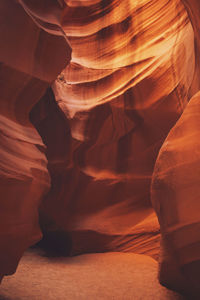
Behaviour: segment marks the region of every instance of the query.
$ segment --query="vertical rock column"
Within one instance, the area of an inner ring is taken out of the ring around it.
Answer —
[[[159,277],[161,282],[171,288],[184,291],[192,297],[200,294],[199,287],[200,265],[200,233],[199,235],[200,221],[199,211],[200,205],[199,199],[200,193],[199,185],[200,169],[200,146],[199,137],[200,115],[200,79],[199,75],[200,71],[199,57],[200,49],[200,3],[196,0],[182,0],[188,12],[195,34],[195,50],[196,54],[195,61],[195,72],[192,87],[193,92],[197,92],[190,100],[183,114],[170,132],[160,151],[154,170],[152,182],[152,202],[157,213],[161,227],[162,241],[161,246],[160,269]],[[188,77],[192,75],[188,71]]]
[[[197,93],[191,100],[180,119],[171,131],[161,149],[154,171],[152,186],[152,201],[159,218],[161,228],[163,244],[160,273],[160,279],[162,283],[179,290],[199,290],[200,260],[200,218],[199,214],[200,206],[200,189],[199,185],[200,171],[200,144],[199,137],[200,115],[200,93]]]

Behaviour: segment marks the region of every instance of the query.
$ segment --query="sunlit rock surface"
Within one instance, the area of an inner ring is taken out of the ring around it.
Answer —
[[[64,113],[57,129],[55,127],[56,120],[61,117],[61,112],[55,108],[53,97],[49,98],[53,106],[50,113],[47,109],[47,94],[34,109],[32,120],[48,146],[47,154],[52,182],[51,189],[44,201],[41,212],[44,230],[59,230],[67,233],[66,240],[70,254],[98,251],[133,251],[137,253],[145,253],[157,258],[159,251],[159,227],[150,200],[150,186],[152,173],[158,152],[168,133],[183,111],[193,91],[193,78],[195,70],[194,39],[193,29],[184,6],[181,1],[142,1],[138,2],[126,1],[90,2],[69,2],[63,13],[62,25],[72,48],[72,59],[52,86],[56,101],[60,109]],[[39,120],[38,111],[46,109],[46,117]]]
[[[71,255],[92,252],[119,251],[146,254],[157,259],[159,252],[159,235],[160,227],[156,216],[157,212],[161,226],[164,254],[171,245],[165,238],[165,229],[162,219],[175,216],[177,211],[181,211],[181,186],[177,185],[175,201],[170,193],[171,207],[166,206],[165,198],[178,179],[168,174],[170,181],[157,191],[156,177],[161,175],[154,166],[165,169],[168,159],[161,159],[166,147],[164,141],[172,129],[167,141],[180,124],[188,128],[197,132],[196,119],[192,122],[187,115],[187,111],[194,111],[193,101],[187,106],[189,100],[199,89],[199,5],[197,1],[182,0],[164,1],[144,0],[140,1],[124,0],[79,0],[56,1],[52,0],[31,1],[25,0],[12,1],[2,0],[0,4],[1,23],[0,34],[2,47],[0,48],[1,120],[1,189],[0,236],[2,240],[0,247],[0,273],[7,274],[14,272],[23,251],[41,237],[40,228],[44,234],[44,243],[50,248],[57,245],[62,254]],[[177,163],[197,145],[192,140],[187,148],[188,139],[184,136],[183,157],[180,146],[177,130],[172,155]],[[182,265],[192,262],[189,257],[192,252],[187,251],[184,257],[185,261],[177,266],[178,274]],[[184,235],[174,245],[174,251],[182,250]],[[190,176],[190,165],[186,170],[181,170],[181,177]],[[159,203],[164,203],[164,210],[160,216]],[[175,219],[177,226],[183,226],[182,219]],[[170,260],[176,261],[173,251]],[[150,189],[153,171],[154,173],[152,189]],[[197,221],[191,214],[191,223]],[[180,274],[180,280],[180,285],[184,285]],[[40,225],[38,219],[38,210],[40,214]]]

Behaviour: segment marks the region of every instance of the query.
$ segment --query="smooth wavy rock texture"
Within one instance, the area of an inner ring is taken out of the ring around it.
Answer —
[[[158,257],[159,249],[159,226],[150,201],[150,184],[155,161],[159,150],[169,131],[182,113],[193,91],[193,77],[195,70],[194,32],[186,10],[181,1],[124,1],[67,2],[68,6],[63,10],[62,26],[72,48],[72,59],[52,86],[56,101],[67,118],[59,122],[59,131],[52,128],[61,114],[53,98],[46,95],[32,112],[32,120],[47,145],[47,154],[52,182],[51,190],[45,198],[41,212],[45,230],[57,230],[64,231],[68,242],[68,250],[70,254],[98,251],[132,251]],[[46,113],[46,117],[41,116],[41,122],[38,114],[39,110]],[[48,112],[47,97],[51,103],[52,110]],[[54,145],[55,140],[59,143],[56,149]]]
[[[0,71],[0,89],[1,93],[0,110],[1,137],[0,140],[1,147],[0,152],[0,192],[1,196],[0,207],[0,274],[7,274],[13,273],[21,256],[26,248],[40,239],[41,235],[38,220],[38,208],[42,197],[47,191],[50,185],[50,180],[47,168],[47,162],[44,152],[45,147],[40,136],[29,120],[29,114],[33,106],[42,96],[47,88],[56,77],[65,65],[70,57],[70,49],[60,27],[59,35],[54,31],[54,35],[42,29],[34,23],[32,18],[26,12],[25,1],[13,1],[1,0],[0,5],[1,20],[0,33],[1,44],[0,51],[0,58],[1,62]],[[52,15],[54,15],[54,7],[52,7]]]
[[[200,144],[199,137],[200,115],[200,91],[191,99],[180,119],[170,132],[161,149],[155,166],[152,183],[152,200],[159,219],[163,236],[164,242],[168,244],[169,251],[175,255],[177,267],[185,274],[189,284],[193,285],[193,289],[199,289],[199,267],[200,257],[199,234],[200,221],[199,218],[199,209],[200,205],[199,201],[200,193],[199,182],[200,166],[199,162]],[[171,274],[165,274],[164,278],[169,277],[166,281],[170,279]],[[165,260],[163,263],[166,264]]]
[[[0,5],[1,24],[0,29],[1,45],[0,49],[1,133],[0,191],[2,196],[0,203],[0,274],[13,274],[24,250],[41,238],[41,228],[44,236],[42,243],[50,250],[60,251],[61,255],[73,255],[94,252],[118,251],[145,254],[157,259],[159,254],[161,225],[163,257],[161,261],[160,278],[174,267],[181,278],[178,284],[171,274],[172,285],[167,278],[160,281],[174,288],[185,286],[183,277],[193,273],[193,260],[198,260],[189,244],[194,242],[194,248],[198,241],[197,229],[192,224],[198,227],[198,206],[196,198],[198,170],[198,144],[197,133],[199,94],[192,98],[199,90],[199,45],[199,14],[200,6],[197,0],[143,0],[139,1],[123,0],[1,0]],[[189,180],[187,194],[182,186],[188,176]],[[184,228],[191,225],[192,235]],[[168,254],[170,263],[165,263],[164,257]],[[189,201],[194,201],[194,206],[189,207]],[[190,219],[185,212],[190,210]]]

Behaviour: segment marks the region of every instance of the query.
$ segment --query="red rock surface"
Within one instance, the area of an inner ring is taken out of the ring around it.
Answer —
[[[41,210],[44,231],[57,230],[68,233],[69,250],[72,255],[84,252],[103,251],[133,251],[137,253],[145,253],[157,258],[159,250],[159,227],[150,200],[150,189],[151,177],[158,152],[168,133],[182,113],[194,89],[192,85],[195,68],[194,38],[193,29],[183,4],[179,0],[174,3],[149,1],[137,3],[130,1],[114,1],[103,4],[99,2],[93,5],[89,3],[81,7],[82,2],[76,4],[72,0],[63,12],[62,25],[72,48],[72,59],[52,86],[57,104],[66,116],[66,120],[59,121],[59,130],[54,125],[61,114],[55,107],[55,102],[51,96],[52,108],[48,113],[49,108],[46,104],[48,95],[44,97],[32,112],[32,120],[47,145],[47,154],[52,181],[51,190],[45,198]],[[41,110],[46,116],[37,114]],[[56,138],[58,147],[54,147]],[[148,22],[143,22],[148,15]],[[145,7],[146,2],[150,5]]]
[[[174,247],[173,253],[181,249],[185,234],[175,239],[173,247],[165,236],[169,229],[162,224],[169,215],[179,226],[183,226],[182,218],[176,217],[176,211],[181,211],[181,185],[176,185],[179,174],[179,158],[184,160],[191,131],[197,132],[197,122],[193,114],[198,111],[189,100],[199,89],[199,12],[200,8],[197,1],[182,0],[164,1],[144,0],[140,1],[124,0],[101,1],[97,0],[56,0],[26,0],[10,1],[2,0],[0,4],[1,23],[0,32],[1,43],[0,56],[0,110],[1,114],[0,191],[2,198],[0,204],[0,237],[2,241],[0,245],[0,273],[5,274],[13,273],[24,250],[41,238],[41,229],[44,234],[44,244],[51,248],[56,242],[62,253],[70,255],[92,252],[119,251],[147,254],[157,259],[159,251],[159,226],[156,215],[158,215],[163,237],[164,253]],[[169,181],[162,183],[157,179],[169,163],[173,164],[164,153],[168,141],[173,135],[175,131],[174,146],[170,157],[174,157],[174,177],[167,173]],[[178,273],[184,265],[197,259],[189,250],[177,266]],[[187,168],[180,171],[180,178],[186,178],[193,166],[189,164]],[[190,160],[193,147],[197,147],[194,137],[189,146]],[[198,222],[193,205],[190,222]],[[186,126],[188,135],[179,141],[179,135],[184,132]],[[174,196],[169,193],[174,185],[176,192]],[[191,190],[196,180],[191,176]],[[169,207],[165,197],[169,197],[172,203]],[[172,255],[171,260],[176,262],[176,256]],[[191,120],[186,116],[191,110]],[[164,207],[161,215],[160,202]],[[153,173],[153,184],[151,190],[151,182]],[[189,199],[188,190],[185,199]],[[38,218],[38,210],[40,214],[40,224]],[[193,235],[198,234],[195,228]]]
[[[44,30],[45,24],[41,28],[34,23],[34,14],[29,17],[25,10],[25,2],[19,1],[19,3],[12,1],[2,0],[0,4],[1,23],[0,30],[1,47],[0,52],[0,91],[1,96],[0,107],[1,137],[0,141],[1,145],[0,154],[0,177],[1,175],[0,188],[1,199],[0,206],[0,273],[7,274],[13,273],[22,254],[26,248],[37,241],[41,236],[38,221],[38,208],[42,197],[47,191],[50,184],[50,180],[47,168],[47,161],[43,151],[45,147],[40,136],[29,120],[29,114],[32,108],[45,92],[47,88],[66,64],[70,57],[70,49],[62,32],[57,24],[57,32],[50,33]],[[54,15],[54,7],[52,7],[52,16]]]
[[[200,224],[199,215],[199,198],[200,194],[199,187],[199,182],[200,166],[199,162],[200,144],[199,140],[200,110],[200,93],[197,93],[190,101],[178,122],[170,132],[161,149],[155,166],[152,185],[152,200],[157,213],[159,217],[164,243],[167,244],[169,251],[176,260],[176,266],[178,270],[182,272],[187,280],[185,286],[190,283],[195,290],[195,287],[199,290],[199,263],[200,259],[199,236],[199,228]],[[171,274],[164,274],[163,281],[169,282]],[[166,266],[163,266],[166,273],[167,271]],[[164,257],[163,264],[167,263]]]

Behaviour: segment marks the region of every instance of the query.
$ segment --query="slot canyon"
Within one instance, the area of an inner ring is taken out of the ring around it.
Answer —
[[[200,0],[0,0],[0,204],[0,300],[135,300],[200,299],[200,139],[197,132],[200,124]]]

